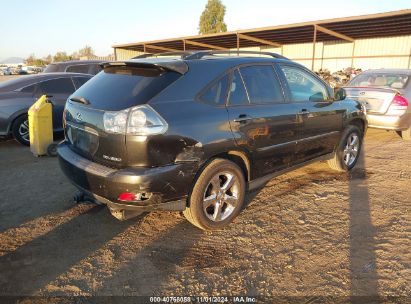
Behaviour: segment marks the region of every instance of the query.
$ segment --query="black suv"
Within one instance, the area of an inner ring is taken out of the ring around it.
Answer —
[[[43,72],[45,73],[64,72],[80,73],[94,75],[98,73],[102,70],[100,64],[106,61],[102,60],[71,60],[73,61],[58,62],[52,63],[47,66]]]
[[[231,54],[215,51],[199,51],[166,54],[159,56],[103,64],[103,71],[86,83],[68,99],[64,114],[65,140],[57,147],[61,168],[86,198],[105,203],[116,218],[124,219],[145,211],[158,210],[182,211],[190,222],[203,229],[216,229],[224,227],[238,215],[244,204],[245,192],[262,186],[275,176],[315,160],[327,160],[331,168],[341,171],[351,170],[358,158],[366,125],[364,110],[358,102],[345,99],[344,90],[334,96],[332,89],[313,73],[304,67],[276,54],[242,52]]]

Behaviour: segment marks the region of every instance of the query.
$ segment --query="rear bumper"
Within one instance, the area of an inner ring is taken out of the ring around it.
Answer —
[[[93,162],[80,156],[71,150],[65,141],[58,145],[58,156],[61,169],[74,185],[98,201],[107,205],[112,209],[117,210],[149,211],[156,210],[167,210],[180,211],[185,209],[186,205],[186,198],[190,190],[197,168],[197,163],[187,163],[175,164],[167,166],[150,168],[136,167],[120,169],[114,169]],[[148,194],[149,198],[133,202],[128,202],[120,201],[116,198],[123,192],[142,193]]]
[[[401,131],[408,129],[411,125],[411,113],[405,113],[404,115],[398,116],[381,115],[367,114],[368,126],[368,127],[373,128],[377,128],[390,130]]]

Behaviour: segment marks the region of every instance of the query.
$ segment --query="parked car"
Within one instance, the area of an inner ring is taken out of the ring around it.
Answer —
[[[82,191],[79,200],[85,197],[107,204],[112,214],[119,219],[125,219],[139,213],[152,210],[167,210],[182,211],[190,222],[202,229],[219,229],[231,222],[242,210],[246,190],[258,189],[275,176],[314,161],[327,160],[332,169],[343,171],[351,170],[357,162],[367,124],[363,107],[356,101],[344,99],[344,90],[338,91],[335,99],[332,89],[316,75],[304,67],[279,55],[259,52],[255,58],[252,53],[241,52],[241,56],[219,56],[225,52],[200,51],[181,53],[179,57],[148,58],[104,64],[104,70],[79,89],[68,99],[64,113],[65,139],[58,147],[60,165],[65,174]]]
[[[368,123],[370,128],[377,128],[396,131],[404,140],[411,140],[411,109],[409,102],[411,99],[411,69],[379,69],[377,70],[369,70],[360,74],[350,81],[345,88],[346,92],[350,98],[360,101],[366,106]]]
[[[12,73],[10,68],[8,67],[2,67],[4,68],[0,68],[0,75],[11,75]]]
[[[100,64],[106,61],[98,60],[76,60],[74,61],[59,62],[48,64],[44,70],[44,73],[65,72],[80,73],[95,75],[101,71]]]
[[[31,105],[43,94],[50,95],[50,99],[53,104],[53,128],[55,132],[62,131],[62,114],[66,100],[72,93],[92,77],[92,75],[73,73],[50,73],[46,74],[41,74],[22,76],[21,77],[0,83],[0,136],[7,136],[11,135],[19,142],[25,145],[29,145],[29,138],[28,119],[27,112]]]

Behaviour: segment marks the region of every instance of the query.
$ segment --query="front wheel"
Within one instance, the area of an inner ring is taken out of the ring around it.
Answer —
[[[26,146],[30,145],[29,133],[29,129],[28,116],[26,115],[22,115],[15,120],[12,126],[12,133],[15,140],[16,140],[20,143]]]
[[[223,228],[229,224],[239,213],[243,207],[244,201],[246,184],[242,170],[233,162],[223,159],[215,159],[207,165],[198,178],[194,186],[191,194],[189,198],[189,205],[184,212],[185,217],[194,225],[204,230],[214,230]]]
[[[344,131],[339,144],[334,152],[333,158],[328,161],[328,165],[333,169],[337,171],[345,172],[350,170],[354,167],[357,162],[360,155],[362,144],[363,134],[358,127],[353,125],[349,125]]]

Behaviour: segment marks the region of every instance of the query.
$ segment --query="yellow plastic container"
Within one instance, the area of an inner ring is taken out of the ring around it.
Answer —
[[[28,112],[29,124],[30,149],[35,156],[39,156],[47,154],[47,147],[53,143],[53,137],[52,114],[52,105],[47,99],[46,95],[43,95],[31,106]]]

